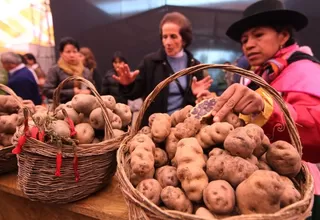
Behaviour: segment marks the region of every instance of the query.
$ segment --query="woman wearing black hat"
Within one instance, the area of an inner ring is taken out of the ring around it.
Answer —
[[[320,68],[319,61],[313,57],[310,48],[304,47],[300,47],[296,42],[293,35],[293,31],[298,31],[307,26],[308,20],[304,15],[296,11],[286,10],[281,2],[277,0],[262,0],[253,4],[246,9],[243,14],[243,18],[231,25],[226,34],[232,39],[241,43],[243,52],[247,58],[250,65],[258,67],[255,72],[263,78],[282,95],[292,116],[296,123],[303,146],[303,160],[314,163],[320,163]],[[246,85],[234,84],[227,89],[221,96],[212,113],[216,122],[222,120],[227,113],[232,110],[243,114],[243,118],[247,122],[255,123],[261,126],[265,132],[273,141],[280,140],[291,140],[285,127],[283,115],[276,102],[261,89],[253,83],[249,81]],[[319,172],[313,164],[307,163],[314,176],[315,181],[320,178]],[[319,215],[315,209],[313,215]],[[320,183],[315,182],[316,188]]]

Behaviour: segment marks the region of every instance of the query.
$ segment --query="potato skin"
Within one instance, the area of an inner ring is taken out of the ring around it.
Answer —
[[[155,168],[158,168],[163,166],[167,164],[168,162],[168,158],[167,154],[163,149],[159,148],[155,148],[155,156],[154,154],[155,160]]]
[[[166,206],[167,207],[170,209],[179,211],[189,213],[191,214],[193,210],[193,206],[191,202],[186,196],[180,188],[171,186],[166,186],[161,192],[161,199]]]
[[[84,115],[89,116],[92,110],[98,107],[96,100],[96,99],[93,95],[83,94],[78,94],[74,96],[71,101],[72,107],[75,110],[79,113],[83,113]]]
[[[160,184],[162,188],[165,188],[167,186],[172,186],[176,187],[179,185],[179,181],[177,177],[177,171],[176,167],[166,165],[166,166],[161,167],[156,170],[155,178],[157,179]]]
[[[260,146],[264,137],[264,133],[261,127],[258,126],[253,124],[249,124],[244,127],[241,127],[237,128],[228,135],[224,143],[224,148],[228,151],[229,151],[231,155],[236,156],[242,157],[243,158],[247,158],[251,156],[254,150],[258,146]]]
[[[204,188],[208,185],[208,178],[206,174],[203,169],[205,165],[205,161],[203,155],[203,151],[201,147],[195,138],[186,138],[179,141],[175,158],[177,165],[177,176],[181,183],[182,188],[185,192],[187,196],[191,201],[198,202],[202,201],[203,192]]]
[[[176,153],[177,147],[177,143],[178,145],[179,140],[180,139],[176,138],[175,133],[176,128],[171,128],[170,134],[169,135],[166,140],[165,147],[166,151],[168,155],[168,157],[171,161],[173,159]]]
[[[301,199],[301,195],[300,193],[295,187],[293,183],[289,178],[284,176],[280,176],[282,182],[285,188],[280,198],[280,204],[281,208],[285,207],[294,203],[300,200]]]
[[[209,158],[207,162],[206,172],[210,180],[225,180],[230,183],[234,187],[236,187],[258,169],[258,167],[250,162],[240,157],[235,157],[230,155],[225,151],[221,149],[215,148],[209,153]]]
[[[199,132],[196,136],[196,138],[203,149],[208,149],[211,147],[215,146],[215,145],[224,143],[224,142],[228,136],[234,129],[232,125],[226,122],[218,122],[211,125],[202,127]]]
[[[294,177],[300,172],[301,168],[301,158],[297,150],[290,144],[284,141],[277,141],[273,143],[272,143],[266,154],[266,158],[268,163],[272,169],[281,175],[289,177]]]
[[[146,179],[142,181],[141,181],[136,188],[139,191],[146,197],[154,203],[154,204],[159,205],[160,203],[160,196],[162,189],[162,188],[157,180],[153,179]]]
[[[241,183],[239,185],[236,189],[236,197],[237,205],[241,214],[251,214],[264,213],[268,214],[270,213],[274,213],[280,210],[280,200],[281,196],[285,189],[280,177],[277,173],[273,171],[261,170],[257,170],[247,179]]]
[[[79,144],[91,144],[95,137],[95,133],[94,130],[89,123],[81,123],[75,126],[75,130],[77,133],[75,137],[79,142]]]
[[[254,149],[253,154],[254,155],[258,158],[259,158],[264,154],[265,154],[267,150],[268,150],[270,146],[270,141],[269,139],[265,134],[264,137],[261,143],[262,144],[258,146]]]
[[[216,214],[222,214],[220,215],[230,214],[233,210],[235,206],[235,194],[234,190],[230,184],[227,181],[223,180],[216,180],[211,182],[210,182],[203,192],[203,197],[206,207],[211,211]]]
[[[214,219],[215,217],[209,210],[203,207],[200,207],[196,210],[195,215],[208,219]]]
[[[156,113],[152,115],[151,115],[149,119],[151,120],[150,125],[151,123],[151,132],[153,139],[156,143],[160,143],[164,141],[169,135],[171,131],[171,119],[169,115],[167,114],[160,113]]]

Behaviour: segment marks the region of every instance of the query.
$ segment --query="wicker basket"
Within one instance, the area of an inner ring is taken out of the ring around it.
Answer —
[[[11,152],[14,147],[13,145],[4,148],[0,150],[0,174],[1,174],[14,171],[17,169],[17,159],[16,155],[12,154]],[[13,90],[6,86],[2,84],[0,84],[0,90],[4,91],[5,92],[9,95],[13,97],[17,103],[18,107],[21,108],[22,108],[23,104],[21,100],[18,97]]]
[[[56,155],[58,151],[58,147],[44,143],[32,138],[28,138],[22,149],[22,151],[18,156],[18,164],[19,168],[18,177],[18,182],[23,192],[30,200],[58,204],[68,203],[82,199],[99,190],[107,185],[111,181],[116,169],[116,151],[125,135],[114,139],[112,128],[107,115],[107,109],[99,94],[92,83],[80,77],[70,77],[61,82],[54,92],[54,101],[52,109],[54,110],[59,104],[61,90],[65,84],[75,80],[79,81],[88,87],[93,93],[103,111],[103,116],[106,122],[105,131],[105,141],[93,144],[83,144],[77,145],[78,167],[80,178],[78,182],[75,181],[75,174],[73,168],[74,151],[72,146],[66,145],[62,146],[62,156],[61,177],[55,176],[56,162]]]
[[[129,219],[185,219],[192,220],[199,219],[203,220],[206,218],[171,210],[164,210],[158,207],[136,190],[130,182],[128,174],[130,163],[130,157],[127,144],[138,131],[144,114],[150,104],[163,88],[177,78],[184,75],[191,74],[197,71],[204,70],[209,68],[220,69],[224,69],[239,74],[252,80],[265,90],[276,100],[283,111],[285,118],[287,127],[293,144],[297,149],[300,155],[302,155],[302,146],[294,123],[280,95],[261,78],[252,72],[230,65],[219,65],[201,64],[178,72],[172,75],[157,85],[155,89],[151,92],[144,102],[135,125],[132,129],[129,136],[122,142],[117,154],[117,164],[118,162],[117,175],[120,186],[129,209]],[[296,183],[303,197],[300,201],[288,206],[273,214],[262,214],[240,215],[224,218],[228,220],[269,220],[282,219],[280,220],[303,219],[311,215],[311,211],[313,203],[313,180],[306,166],[303,164],[301,171],[293,181]]]

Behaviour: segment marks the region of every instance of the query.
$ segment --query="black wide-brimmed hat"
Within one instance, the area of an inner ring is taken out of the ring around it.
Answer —
[[[230,26],[227,31],[226,34],[232,39],[239,42],[243,33],[251,28],[260,26],[269,25],[291,25],[297,32],[307,26],[308,20],[306,16],[299,12],[285,9],[285,8],[282,2],[278,0],[261,0],[249,6],[243,13],[243,18]]]

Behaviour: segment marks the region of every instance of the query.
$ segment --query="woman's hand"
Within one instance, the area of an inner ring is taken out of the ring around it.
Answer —
[[[210,76],[208,76],[203,79],[199,81],[198,82],[196,77],[193,77],[191,87],[192,91],[195,96],[199,96],[197,95],[204,90],[208,90],[208,89],[211,85],[213,82],[213,81]]]
[[[214,122],[218,122],[224,119],[227,114],[232,111],[246,115],[252,114],[259,113],[264,110],[264,100],[259,94],[245,86],[238,84],[234,84],[227,88],[227,89],[217,100],[217,102],[213,109],[212,114],[214,117]]]
[[[196,103],[197,104],[202,101],[206,99],[217,97],[215,96],[217,95],[213,92],[208,91],[210,90],[204,90],[200,92],[199,92],[197,96],[195,97],[197,98]]]
[[[120,66],[116,71],[118,75],[113,75],[112,77],[116,80],[121,84],[125,86],[130,84],[133,83],[137,76],[140,72],[141,71],[137,70],[133,72],[131,72],[129,67],[126,63],[125,65]]]

